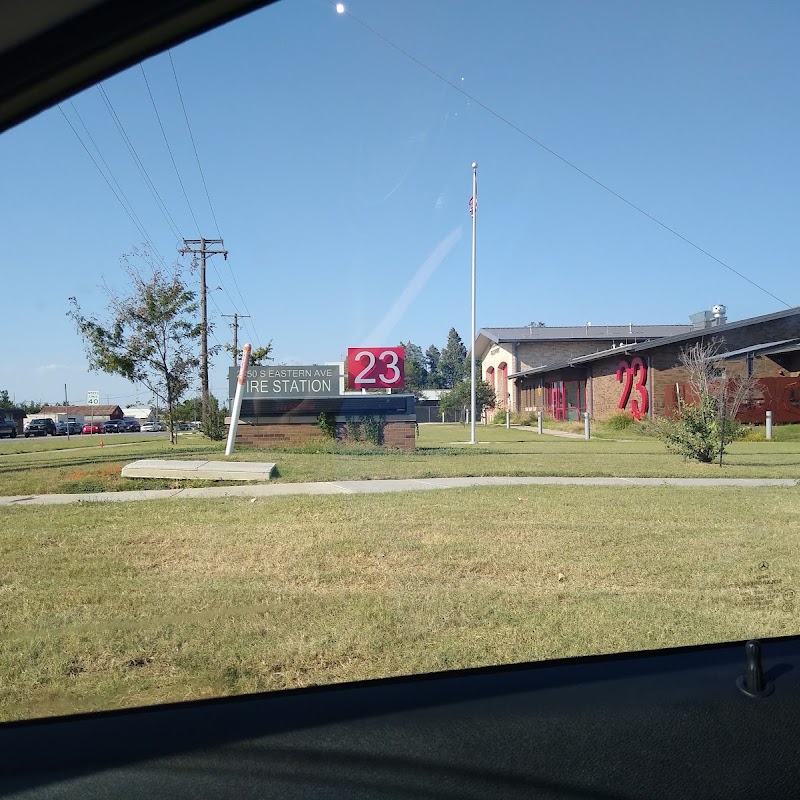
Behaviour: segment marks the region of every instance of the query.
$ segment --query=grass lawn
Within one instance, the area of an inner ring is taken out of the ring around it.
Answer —
[[[797,633],[800,602],[786,592],[800,589],[800,493],[793,489],[700,489],[665,487],[492,487],[379,496],[359,495],[182,501],[7,508],[0,514],[0,720],[478,665]],[[556,442],[553,458],[568,458]],[[497,445],[509,461],[508,444]]]
[[[369,479],[491,476],[660,477],[741,477],[800,478],[800,439],[791,436],[800,426],[777,428],[774,442],[738,442],[730,446],[723,466],[685,462],[681,457],[667,452],[662,443],[636,433],[630,440],[596,437],[588,442],[491,425],[477,427],[478,445],[468,445],[469,428],[458,424],[421,424],[417,450],[409,453],[362,446],[348,447],[322,442],[292,449],[238,449],[231,460],[277,462],[277,481],[290,482]],[[84,445],[79,449],[53,449],[58,440],[41,440],[50,447],[16,453],[13,441],[0,443],[0,495],[71,493],[209,485],[209,482],[121,478],[122,467],[133,460],[145,458],[200,458],[225,460],[223,442],[212,442],[198,433],[181,436],[174,447],[161,437],[139,441],[112,439],[106,447]]]

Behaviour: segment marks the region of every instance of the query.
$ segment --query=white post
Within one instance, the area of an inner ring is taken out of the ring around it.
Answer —
[[[233,452],[235,439],[237,434],[238,424],[241,408],[243,391],[248,369],[251,350],[251,346],[249,343],[244,345],[242,361],[237,381],[237,385],[232,409],[231,410],[231,422],[225,452],[225,456],[230,456]]]
[[[540,409],[537,413],[537,418],[538,434],[543,434],[543,417],[542,412]]]
[[[506,414],[506,428],[510,430],[510,392],[507,397]]]
[[[772,437],[772,411],[768,410],[766,412],[766,439],[771,441]]]
[[[476,444],[475,423],[476,397],[476,356],[475,352],[476,334],[476,229],[478,200],[477,193],[477,163],[473,161],[472,166],[473,175],[472,186],[472,268],[471,315],[471,412],[470,416],[471,432],[470,444]]]
[[[584,412],[584,432],[586,440],[590,440],[590,420],[588,412]]]

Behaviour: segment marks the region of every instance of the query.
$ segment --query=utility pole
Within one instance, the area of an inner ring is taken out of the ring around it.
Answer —
[[[233,365],[235,369],[238,365],[238,335],[239,319],[244,318],[250,318],[250,315],[242,315],[235,312],[233,315],[223,314],[222,317],[233,318],[232,329],[233,327]]]
[[[184,247],[178,252],[186,254],[200,255],[201,309],[201,383],[202,421],[205,428],[208,424],[209,398],[208,357],[207,291],[206,282],[206,259],[208,255],[221,254],[227,259],[228,250],[223,249],[224,243],[222,239],[184,239]],[[221,249],[208,249],[209,245],[219,245]]]

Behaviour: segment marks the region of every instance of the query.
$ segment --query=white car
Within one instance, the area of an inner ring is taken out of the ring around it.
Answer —
[[[165,430],[164,426],[158,422],[149,422],[141,424],[141,432],[159,432]]]

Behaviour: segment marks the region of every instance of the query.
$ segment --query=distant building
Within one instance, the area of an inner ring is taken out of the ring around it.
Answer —
[[[128,407],[123,409],[123,416],[128,417],[132,417],[136,419],[141,423],[148,422],[155,422],[157,419],[154,409],[149,407]]]
[[[74,421],[80,424],[85,424],[91,420],[98,422],[120,419],[125,415],[119,405],[82,405],[72,406],[56,405],[54,406],[45,406],[39,412],[28,416],[40,418],[49,418],[56,422]]]

